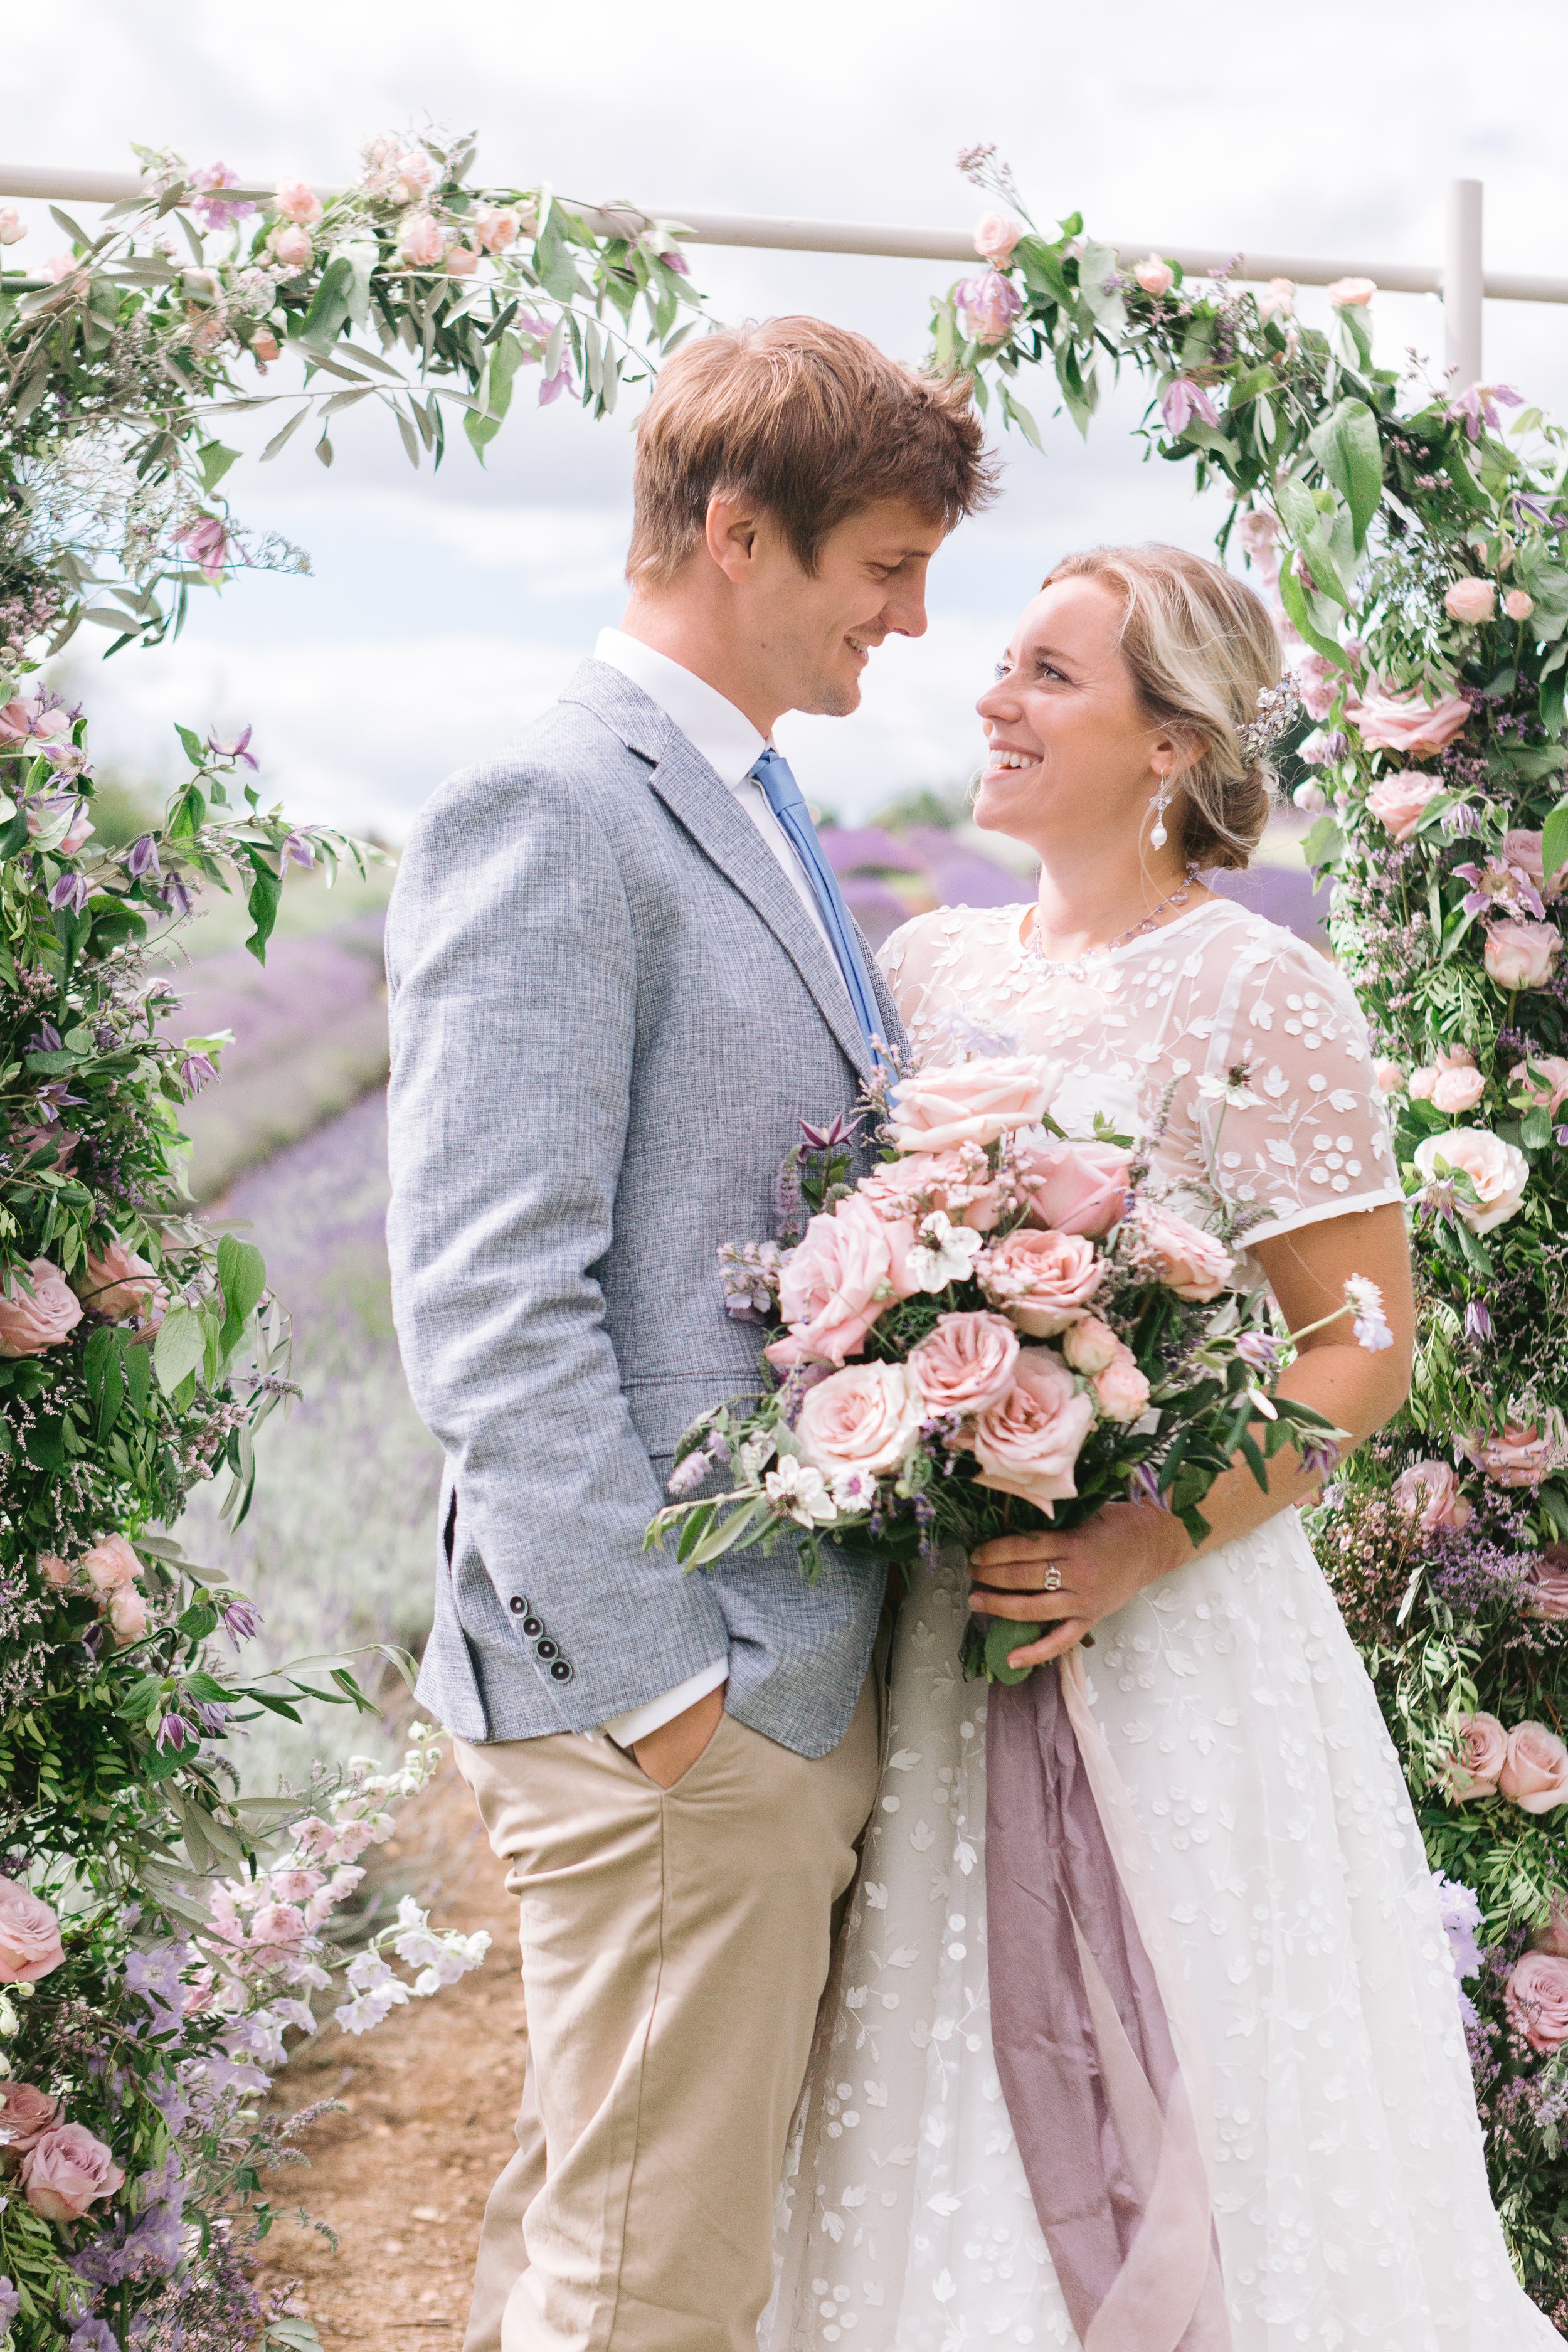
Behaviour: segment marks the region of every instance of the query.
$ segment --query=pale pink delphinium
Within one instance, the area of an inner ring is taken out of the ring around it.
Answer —
[[[33,1289],[29,1297],[14,1272],[9,1277],[9,1293],[0,1296],[0,1357],[17,1359],[37,1355],[62,1342],[81,1318],[82,1309],[58,1267],[40,1257],[27,1270]]]
[[[1013,1384],[1005,1396],[978,1417],[970,1443],[981,1466],[978,1486],[1026,1499],[1052,1517],[1056,1501],[1075,1496],[1074,1466],[1094,1420],[1094,1404],[1078,1387],[1061,1358],[1047,1347],[1021,1349]]]

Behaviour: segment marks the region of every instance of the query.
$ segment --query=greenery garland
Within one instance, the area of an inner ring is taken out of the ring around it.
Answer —
[[[1017,387],[1024,367],[1047,365],[1071,415],[1086,430],[1106,371],[1131,365],[1153,384],[1142,431],[1148,451],[1230,494],[1218,548],[1237,547],[1273,593],[1311,729],[1296,730],[1296,801],[1317,813],[1306,856],[1334,879],[1332,939],[1366,1012],[1410,1206],[1420,1330],[1412,1396],[1397,1421],[1344,1465],[1316,1517],[1315,1539],[1378,1690],[1442,1882],[1496,2197],[1522,2277],[1542,2308],[1568,2334],[1568,805],[1563,772],[1568,763],[1568,434],[1500,384],[1462,389],[1373,366],[1366,279],[1331,286],[1331,333],[1300,323],[1291,285],[1193,284],[1157,253],[1128,270],[1072,216],[1049,238],[1030,223],[1010,175],[982,148],[960,165],[1010,208],[981,221],[976,249],[991,266],[934,303],[934,359],[972,372],[981,398],[1038,442]]]
[[[257,1428],[288,1390],[288,1328],[256,1248],[195,1215],[180,1106],[215,1074],[224,1040],[173,1036],[177,1003],[158,954],[204,887],[242,890],[263,959],[287,872],[360,856],[351,842],[260,804],[247,734],[226,744],[179,730],[189,769],[159,824],[121,850],[98,847],[87,720],[39,684],[37,667],[86,621],[121,646],[155,643],[181,624],[192,591],[250,564],[303,568],[300,551],[243,529],[218,492],[237,453],[216,436],[220,419],[275,400],[289,409],[267,457],[310,418],[329,465],[333,418],[367,399],[390,409],[411,460],[442,457],[447,403],[481,458],[525,370],[538,366],[542,402],[574,391],[596,416],[700,316],[669,224],[605,239],[544,190],[472,185],[470,142],[374,141],[352,187],[325,202],[297,182],[258,199],[226,171],[142,150],[144,194],[110,210],[99,236],[54,213],[69,247],[38,271],[0,269],[0,2339],[25,2352],[215,2352],[317,2342],[307,2321],[260,2307],[245,2274],[240,2216],[267,2228],[263,2172],[289,2151],[258,2104],[317,1997],[343,1978],[338,2021],[356,2032],[478,1964],[487,1938],[437,1935],[414,1904],[353,1956],[332,1933],[396,1802],[425,1784],[437,1754],[422,1730],[397,1773],[360,1761],[293,1799],[243,1794],[232,1734],[263,1709],[294,1717],[305,1700],[368,1706],[344,1659],[246,1677],[237,1657],[260,1621],[222,1572],[187,1559],[172,1532],[193,1485],[226,1472],[231,1521],[247,1507]],[[302,379],[282,393],[259,383],[286,352]],[[21,241],[16,214],[0,210],[0,246]]]

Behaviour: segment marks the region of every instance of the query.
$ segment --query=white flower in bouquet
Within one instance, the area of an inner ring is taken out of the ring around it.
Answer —
[[[920,1239],[908,1254],[907,1264],[910,1276],[917,1288],[934,1295],[952,1284],[970,1278],[974,1269],[974,1260],[983,1246],[983,1235],[968,1226],[954,1226],[944,1211],[938,1210],[924,1217],[918,1229]]]
[[[807,1528],[830,1524],[837,1516],[837,1507],[821,1471],[794,1454],[782,1454],[775,1469],[766,1475],[763,1485],[769,1498],[783,1515]]]

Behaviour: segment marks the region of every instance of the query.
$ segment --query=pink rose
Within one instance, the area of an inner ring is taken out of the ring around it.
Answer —
[[[1505,2007],[1510,2023],[1538,2053],[1552,2053],[1568,2042],[1568,1961],[1552,1953],[1538,1950],[1525,1952],[1510,1973],[1505,1990]]]
[[[254,331],[250,339],[249,349],[262,370],[280,356],[280,346],[276,336],[270,329],[263,327]]]
[[[1387,1097],[1403,1090],[1406,1083],[1406,1073],[1399,1063],[1386,1059],[1379,1059],[1373,1063],[1373,1076],[1381,1092]]]
[[[1003,1056],[974,1060],[952,1067],[930,1066],[899,1081],[889,1098],[890,1138],[899,1152],[933,1154],[970,1142],[986,1146],[1008,1132],[1038,1125],[1060,1080],[1061,1066],[1035,1056]]]
[[[1074,1370],[1091,1378],[1107,1370],[1118,1358],[1124,1345],[1113,1330],[1099,1318],[1088,1316],[1069,1325],[1063,1339],[1063,1354]]]
[[[1523,1603],[1525,1613],[1537,1621],[1558,1622],[1568,1620],[1568,1546],[1559,1544],[1543,1548],[1529,1556],[1530,1591]]]
[[[910,1296],[906,1258],[915,1241],[913,1224],[884,1221],[859,1193],[839,1202],[833,1215],[814,1215],[800,1244],[784,1259],[780,1276],[780,1307],[790,1334],[766,1349],[769,1360],[782,1369],[810,1360],[839,1365],[861,1349],[870,1327],[897,1297]]]
[[[142,1571],[142,1563],[125,1538],[117,1532],[98,1538],[78,1563],[86,1572],[96,1591],[105,1594],[126,1588],[139,1579]]]
[[[998,1192],[984,1153],[973,1143],[955,1150],[912,1153],[881,1165],[859,1180],[858,1188],[883,1217],[897,1221],[941,1209],[952,1222],[984,1233],[994,1227],[999,1211]]]
[[[428,213],[415,212],[405,217],[399,231],[398,250],[400,257],[405,265],[417,268],[435,268],[443,258],[445,240],[440,226]]]
[[[1235,529],[1251,566],[1258,571],[1265,584],[1271,587],[1277,583],[1279,571],[1278,545],[1280,530],[1279,518],[1268,508],[1245,510],[1237,519]]]
[[[28,232],[14,206],[0,207],[0,245],[11,245],[22,240]]]
[[[1005,1396],[978,1417],[971,1443],[981,1467],[979,1486],[1028,1500],[1050,1518],[1056,1500],[1076,1496],[1073,1471],[1079,1454],[1094,1421],[1094,1408],[1089,1397],[1078,1391],[1071,1375],[1057,1353],[1044,1347],[1020,1349],[1014,1383]]]
[[[910,1351],[907,1365],[925,1401],[930,1415],[975,1413],[999,1400],[1011,1384],[1020,1346],[1012,1326],[1003,1316],[982,1311],[962,1311],[941,1314],[932,1331]]]
[[[1171,265],[1155,253],[1152,252],[1133,267],[1132,276],[1142,290],[1152,297],[1160,297],[1168,292],[1174,282],[1174,272]]]
[[[1112,1361],[1095,1377],[1093,1384],[1102,1412],[1111,1421],[1129,1423],[1138,1420],[1148,1408],[1151,1389],[1131,1349],[1123,1347]]]
[[[1534,599],[1525,591],[1518,587],[1506,592],[1503,597],[1503,608],[1507,617],[1517,622],[1521,622],[1530,618],[1535,610]]]
[[[132,1586],[115,1590],[110,1598],[106,1613],[117,1643],[122,1646],[141,1639],[147,1630],[148,1617],[146,1603],[141,1593]]]
[[[478,269],[480,256],[477,249],[457,239],[447,247],[445,257],[445,266],[448,274],[462,277],[471,274]]]
[[[1512,1217],[1521,1207],[1529,1181],[1530,1166],[1520,1149],[1482,1128],[1459,1128],[1425,1138],[1413,1157],[1425,1188],[1440,1193],[1446,1180],[1443,1171],[1468,1176],[1478,1198],[1471,1202],[1456,1197],[1452,1205],[1474,1233],[1485,1234]]]
[[[982,1289],[1020,1330],[1034,1338],[1055,1337],[1083,1313],[1104,1276],[1104,1262],[1097,1257],[1092,1242],[1082,1235],[1023,1228],[984,1253],[977,1268]]]
[[[1388,751],[1419,758],[1437,752],[1462,731],[1470,718],[1470,705],[1460,696],[1443,697],[1434,703],[1414,691],[1399,693],[1374,691],[1363,700],[1353,720],[1365,749]]]
[[[1019,1134],[1011,1146],[1011,1169],[1032,1223],[1058,1233],[1101,1237],[1121,1220],[1126,1209],[1131,1159],[1127,1153],[1107,1144],[1058,1140]]]
[[[1468,1450],[1479,1467],[1496,1482],[1510,1487],[1534,1487],[1563,1465],[1565,1450],[1561,1421],[1553,1414],[1543,1423],[1505,1424],[1500,1433],[1472,1438]]]
[[[1499,1718],[1488,1713],[1459,1717],[1456,1727],[1460,1744],[1449,1761],[1443,1779],[1449,1795],[1460,1802],[1491,1796],[1497,1792],[1500,1775],[1508,1756],[1508,1736]]]
[[[1471,575],[1460,578],[1449,586],[1444,599],[1446,610],[1450,617],[1468,625],[1479,625],[1493,617],[1496,610],[1497,593],[1491,582]]]
[[[1348,276],[1331,282],[1326,289],[1331,304],[1338,308],[1359,308],[1368,304],[1377,290],[1375,282],[1364,277]]]
[[[962,332],[980,344],[993,346],[1005,342],[1015,321],[1025,307],[1019,291],[994,268],[977,278],[962,281],[954,289]]]
[[[280,218],[295,224],[307,225],[320,219],[323,207],[321,200],[308,184],[297,179],[285,179],[279,182],[274,197],[276,212]]]
[[[33,2085],[6,2078],[0,2079],[0,2139],[6,2153],[24,2155],[57,2121],[59,2106],[58,2099]]]
[[[153,1266],[115,1237],[98,1253],[89,1251],[84,1266],[74,1278],[74,1286],[85,1307],[110,1318],[145,1315],[153,1300],[162,1307],[165,1295]]]
[[[519,215],[513,209],[487,206],[477,207],[468,216],[470,225],[481,248],[489,255],[498,255],[510,247],[515,241],[520,232],[521,223]]]
[[[0,1983],[36,1982],[63,1963],[64,1958],[57,1915],[50,1906],[15,1881],[0,1876]]]
[[[1456,1471],[1447,1463],[1427,1459],[1410,1465],[1394,1482],[1393,1497],[1396,1507],[1405,1515],[1416,1518],[1423,1532],[1432,1532],[1441,1528],[1462,1529],[1472,1515],[1471,1507],[1463,1497]]]
[[[1532,881],[1544,898],[1559,895],[1568,876],[1568,866],[1559,867],[1550,878],[1543,874],[1543,834],[1526,828],[1516,828],[1505,832],[1501,845],[1501,856],[1504,861],[1519,868]]]
[[[1545,1108],[1553,1118],[1568,1096],[1568,1058],[1555,1055],[1532,1055],[1528,1062],[1516,1065],[1510,1075],[1510,1083],[1515,1093],[1534,1106]],[[1540,1075],[1536,1077],[1531,1076],[1531,1069]]]
[[[1479,1103],[1485,1092],[1485,1079],[1475,1067],[1461,1066],[1440,1069],[1435,1075],[1429,1097],[1434,1108],[1446,1115],[1456,1116],[1468,1112]]]
[[[795,1433],[804,1461],[830,1479],[842,1471],[861,1470],[878,1474],[900,1466],[915,1447],[928,1406],[905,1366],[874,1363],[849,1367],[819,1382],[807,1392],[799,1412]]]
[[[1368,793],[1366,807],[1384,826],[1394,841],[1403,843],[1411,839],[1426,807],[1445,789],[1440,782],[1410,772],[1399,771],[1380,780]]]
[[[1024,233],[1022,225],[1008,215],[997,213],[988,213],[981,218],[975,228],[973,241],[976,253],[998,269],[1006,268]]]
[[[70,1564],[56,1554],[48,1553],[38,1556],[38,1565],[47,1583],[57,1588],[62,1588],[69,1583],[74,1571]]]
[[[1529,1720],[1515,1727],[1508,1735],[1507,1753],[1498,1776],[1499,1792],[1527,1812],[1537,1816],[1568,1802],[1568,1745],[1543,1725]]]
[[[67,2123],[46,2131],[24,2156],[20,2176],[27,2201],[44,2219],[58,2222],[74,2221],[85,2216],[92,2203],[113,2194],[124,2183],[124,2172],[113,2162],[110,2149],[81,2126]]]
[[[1210,1235],[1160,1203],[1142,1196],[1132,1211],[1135,1263],[1188,1302],[1205,1302],[1216,1297],[1234,1267],[1230,1254]]]
[[[25,1292],[15,1268],[6,1274],[7,1293],[0,1296],[0,1357],[14,1359],[39,1355],[47,1348],[59,1344],[81,1318],[81,1308],[58,1267],[40,1257],[28,1269],[33,1295]]]
[[[314,257],[314,244],[309,229],[305,226],[290,224],[273,230],[269,241],[271,252],[277,263],[288,270],[298,273],[309,268]]]
[[[1301,659],[1296,670],[1296,684],[1301,703],[1314,722],[1321,722],[1328,718],[1338,694],[1348,683],[1345,671],[1316,652],[1309,651]]]
[[[1554,924],[1501,919],[1489,924],[1482,958],[1487,973],[1500,987],[1509,991],[1542,988],[1548,981],[1563,944],[1562,935]]]

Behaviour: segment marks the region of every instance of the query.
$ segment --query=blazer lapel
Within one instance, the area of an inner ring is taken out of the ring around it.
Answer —
[[[837,961],[778,861],[730,789],[647,695],[610,664],[584,661],[561,698],[593,709],[631,751],[652,763],[647,782],[679,823],[751,906],[789,955],[828,1027],[862,1078],[873,1076],[873,1065]],[[868,947],[865,952],[884,1013],[889,1008],[885,984]]]

